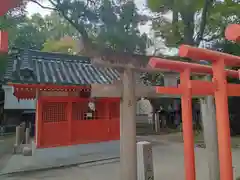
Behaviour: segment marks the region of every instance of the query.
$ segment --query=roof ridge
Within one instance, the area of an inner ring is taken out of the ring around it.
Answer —
[[[61,59],[66,62],[78,60],[78,61],[82,61],[81,63],[91,64],[90,58],[86,56],[82,56],[76,55],[67,54],[59,52],[46,52],[38,50],[29,49],[25,48],[13,48],[13,50],[16,50],[20,52],[16,53],[16,52],[10,54],[21,54],[21,52],[27,52],[31,56],[42,56],[47,58],[51,58],[55,56],[55,58],[50,60],[55,61],[59,59],[57,58]],[[42,59],[47,60],[49,59],[44,59],[44,58]]]

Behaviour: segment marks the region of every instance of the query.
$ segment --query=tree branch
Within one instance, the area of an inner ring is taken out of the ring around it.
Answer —
[[[55,8],[50,7],[46,6],[44,6],[36,0],[29,0],[32,2],[36,4],[41,7],[41,8],[50,10],[57,11],[57,9]]]
[[[49,1],[57,10],[63,17],[64,18],[80,33],[82,37],[84,43],[87,43],[89,39],[88,34],[84,26],[79,24],[75,22],[70,18],[69,18],[67,14],[65,13],[63,8],[61,8],[59,4],[55,4],[52,0],[49,0]]]
[[[51,0],[48,1],[54,6],[52,7],[44,6],[36,0],[29,0],[32,2],[40,6],[41,8],[55,11],[59,12],[63,17],[65,19],[80,33],[83,39],[84,44],[85,42],[89,40],[88,35],[85,29],[82,25],[76,23],[70,18],[68,16],[60,6],[60,4],[57,4],[55,3]],[[91,3],[91,0],[87,1],[89,2],[90,1]]]

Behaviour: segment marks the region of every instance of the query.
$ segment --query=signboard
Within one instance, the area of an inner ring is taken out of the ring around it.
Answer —
[[[146,141],[142,141],[137,143],[137,160],[138,166],[137,164],[138,170],[138,180],[154,180],[153,160],[152,155],[152,147],[151,143]]]

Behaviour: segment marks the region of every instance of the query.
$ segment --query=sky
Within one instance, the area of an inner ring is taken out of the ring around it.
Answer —
[[[43,9],[38,5],[32,2],[29,2],[27,6],[27,10],[29,15],[30,16],[35,13],[39,13],[43,16],[44,16],[50,13],[51,11],[44,9]],[[43,2],[42,5],[47,6],[49,6],[49,3],[47,2]]]

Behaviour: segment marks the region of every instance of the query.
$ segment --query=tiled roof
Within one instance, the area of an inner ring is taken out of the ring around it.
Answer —
[[[41,83],[48,84],[71,85],[78,85],[101,84],[110,84],[115,80],[119,79],[119,74],[117,70],[108,68],[100,68],[94,67],[91,63],[89,58],[81,56],[76,56],[57,53],[50,53],[31,50],[17,50],[16,52],[12,52],[9,56],[8,64],[4,78],[4,82],[30,83],[35,83],[39,84]]]

